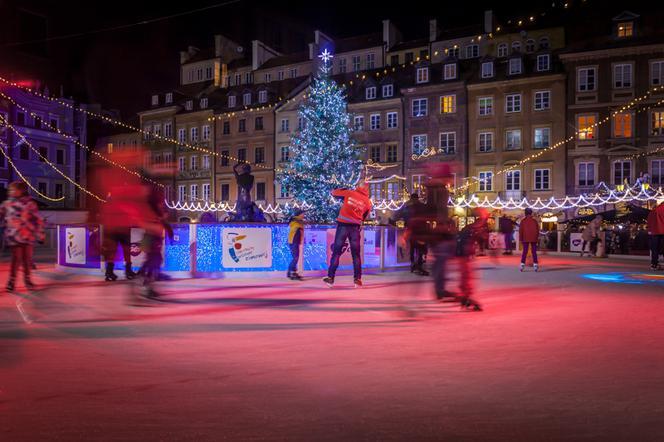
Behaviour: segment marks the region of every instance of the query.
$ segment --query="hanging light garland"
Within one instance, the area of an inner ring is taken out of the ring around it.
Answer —
[[[64,200],[64,196],[56,198],[50,197],[41,192],[31,184],[29,180],[25,177],[17,167],[11,158],[6,152],[8,148],[7,144],[0,140],[0,151],[8,163],[16,173],[19,178],[31,189],[38,195],[43,199],[53,202],[59,202]]]

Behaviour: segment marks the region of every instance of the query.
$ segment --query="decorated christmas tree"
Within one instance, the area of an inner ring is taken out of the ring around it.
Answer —
[[[347,105],[343,90],[330,77],[330,54],[326,49],[319,57],[323,61],[311,85],[309,93],[297,113],[304,123],[299,131],[292,136],[289,148],[290,161],[283,171],[279,173],[277,178],[299,204],[307,203],[307,219],[316,222],[331,222],[336,218],[339,208],[330,195],[334,188],[351,188],[357,185],[361,177],[363,167],[361,159],[362,150],[355,146],[351,136],[351,118],[347,110]]]

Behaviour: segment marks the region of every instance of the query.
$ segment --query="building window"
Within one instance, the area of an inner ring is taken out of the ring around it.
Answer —
[[[370,117],[370,130],[380,130],[381,122],[381,118],[380,114],[372,114]]]
[[[416,74],[416,81],[418,84],[423,83],[427,83],[429,80],[429,69],[427,68],[418,68]]]
[[[541,72],[550,70],[550,55],[546,54],[542,54],[544,55],[538,55],[537,58],[537,71]]]
[[[664,160],[652,160],[651,165],[651,183],[658,186],[664,185]]]
[[[535,47],[536,45],[534,40],[533,39],[529,39],[526,41],[525,48],[525,49],[527,53],[531,53],[535,51]]]
[[[390,201],[394,201],[398,199],[399,199],[399,189],[400,187],[398,182],[388,182],[387,185],[387,199]]]
[[[166,200],[168,201],[172,201],[173,196],[172,187],[171,185],[166,185],[164,191],[164,195]]]
[[[425,175],[421,175],[417,174],[419,175],[413,175],[412,178],[412,187],[411,191],[415,193],[419,193],[420,197],[424,196],[426,193],[426,186],[425,188],[426,177]]]
[[[456,63],[449,63],[444,65],[444,80],[449,80],[456,79],[457,75],[457,67]]]
[[[230,133],[230,122],[228,121],[224,121],[222,131],[223,135],[229,135]]]
[[[220,193],[221,201],[228,202],[230,199],[230,185],[228,184],[221,184]]]
[[[255,164],[261,164],[265,163],[265,151],[264,147],[256,147],[255,150]]]
[[[59,165],[64,165],[66,161],[65,158],[65,150],[63,149],[56,149],[56,164]]]
[[[251,100],[252,98],[251,93],[246,93],[244,94],[243,95],[243,104],[244,106],[248,106],[251,105]]]
[[[234,95],[232,95],[228,97],[228,107],[231,108],[235,107],[236,105],[236,96]]]
[[[166,93],[165,98],[165,103],[168,104],[172,104],[173,100],[173,94],[171,93]]]
[[[369,159],[374,163],[380,163],[381,161],[381,150],[380,146],[371,146],[370,148],[370,152]]]
[[[285,133],[289,132],[289,120],[287,119],[282,119],[280,125],[280,131],[281,133]]]
[[[577,122],[578,140],[590,140],[595,139],[595,134],[596,126],[595,128],[596,118],[594,115],[578,115],[577,118]]]
[[[50,120],[50,125],[51,129],[56,131],[59,130],[59,119],[56,117],[51,117]]]
[[[39,150],[40,157],[39,160],[41,162],[46,162],[47,159],[48,161],[48,147],[40,147]]]
[[[253,73],[249,72],[248,72],[246,73],[245,74],[245,84],[249,84],[253,83]]]
[[[240,163],[244,163],[247,162],[247,149],[245,148],[239,148],[238,151],[238,159]]]
[[[283,185],[281,185],[280,188],[280,198],[288,198],[290,197],[290,193],[288,187]]]
[[[534,169],[534,190],[550,190],[550,169]]]
[[[38,182],[38,191],[43,194],[47,194],[48,192],[47,187],[48,187],[46,182]],[[0,184],[0,186],[2,189],[6,189],[7,187],[4,181]]]
[[[506,191],[521,191],[521,172],[517,170],[513,171],[509,171],[505,174],[506,176],[505,180],[506,186]]]
[[[235,83],[234,83],[236,86],[241,85],[241,74],[237,73],[239,74],[235,74]]]
[[[387,113],[387,128],[390,129],[397,128],[398,126],[398,116],[397,112],[391,112]],[[664,115],[664,113],[661,114]]]
[[[415,155],[421,155],[427,147],[427,135],[413,135],[412,138],[412,153]]]
[[[374,99],[376,98],[376,87],[367,87],[365,91],[365,96],[367,100]]]
[[[478,106],[479,116],[487,116],[493,114],[493,97],[480,97],[478,100]]]
[[[660,136],[664,135],[664,111],[660,110],[657,111],[653,111],[651,120],[652,122],[652,128],[651,133],[655,136]]]
[[[382,183],[371,183],[369,188],[370,194],[370,198],[374,201],[380,201],[382,198]]]
[[[614,138],[632,138],[632,113],[615,113],[613,116],[613,134]]]
[[[191,156],[190,159],[190,169],[191,171],[195,171],[198,170],[198,160],[197,156]]]
[[[339,61],[339,72],[342,73],[346,73],[347,71],[347,60],[344,58],[340,58]]]
[[[238,120],[238,132],[242,133],[246,132],[246,119],[242,119]]]
[[[613,176],[614,180],[613,184],[616,185],[622,184],[626,181],[627,183],[631,182],[631,161],[615,161],[613,164],[613,169],[614,173]]]
[[[470,45],[465,48],[466,54],[466,58],[475,58],[479,57],[479,45],[475,44],[471,44],[473,45]]]
[[[493,62],[485,62],[481,64],[481,77],[484,78],[490,78],[494,76],[494,69]]]
[[[289,70],[289,77],[292,79],[297,77],[297,68],[293,68]]]
[[[179,185],[178,188],[178,201],[183,202],[185,201],[186,197],[186,186],[184,185]]]
[[[508,55],[508,46],[506,43],[502,43],[498,45],[497,52],[497,56],[502,58],[503,57],[507,57]]]
[[[271,73],[265,73],[264,76],[264,82],[267,83],[271,82]]]
[[[206,77],[205,75],[206,80],[209,80],[213,78],[213,68],[211,67],[206,67]]]
[[[617,30],[617,34],[619,38],[626,38],[631,37],[633,36],[634,28],[633,22],[626,22],[618,24]]]
[[[156,123],[152,126],[153,132],[153,134],[156,136],[160,136],[161,134],[161,124]]]
[[[266,103],[267,101],[267,91],[265,90],[261,90],[258,95],[259,99],[259,103]]]
[[[414,59],[414,53],[412,52],[406,52],[405,57],[405,64],[412,63]]]
[[[363,131],[364,129],[364,117],[362,116],[355,116],[354,119],[354,130],[357,131]]]
[[[480,132],[478,136],[478,148],[479,152],[492,152],[494,147],[493,144],[493,132]]]
[[[651,62],[651,66],[650,73],[651,73],[650,78],[651,85],[660,85],[664,84],[664,61],[657,61]]]
[[[440,132],[439,147],[440,151],[445,154],[455,154],[456,150],[456,132]]]
[[[595,163],[579,163],[578,168],[578,183],[579,187],[591,187],[595,185]]]
[[[229,161],[230,151],[228,150],[222,150],[221,153],[220,167],[228,167],[229,165]]]
[[[163,154],[163,160],[166,165],[170,166],[172,161],[172,154],[169,152],[167,152]]]
[[[197,74],[197,79],[198,81],[202,81],[204,77],[203,74],[203,70],[204,69],[200,68],[196,70]]]
[[[21,126],[26,126],[26,118],[25,113],[21,111],[17,111],[16,116],[16,125]]]
[[[487,171],[481,171],[478,176],[479,180],[479,192],[493,191],[493,172]]]
[[[210,170],[210,156],[208,155],[203,155],[202,158],[202,169],[205,170]]]
[[[198,185],[196,184],[194,184],[190,186],[190,200],[192,201],[196,201],[199,199],[198,190]]]
[[[509,75],[514,75],[521,74],[522,70],[522,62],[520,58],[513,58],[509,60]]]
[[[262,130],[264,129],[263,122],[263,117],[256,117],[255,120],[255,130]]]
[[[208,106],[208,98],[202,98],[200,101],[200,108],[203,109],[207,108]]]
[[[427,112],[428,100],[427,98],[422,98],[420,99],[414,99],[412,102],[412,117],[423,117],[427,116]]]
[[[511,45],[513,55],[515,53],[519,53],[521,50],[521,43],[518,41],[514,41]]]
[[[535,128],[534,130],[533,149],[539,149],[548,148],[550,145],[550,128]]]
[[[266,183],[262,182],[260,182],[256,184],[256,200],[261,201],[265,201],[266,199]]]
[[[210,127],[209,125],[205,125],[202,129],[202,137],[203,141],[209,141],[210,139]]]
[[[192,127],[190,130],[190,139],[192,143],[195,143],[199,141],[198,127]]]
[[[210,201],[210,184],[203,184],[202,186],[202,190],[203,194],[202,194],[204,202],[205,201]]]
[[[167,138],[172,138],[173,134],[172,127],[172,123],[165,123],[164,126],[164,136]]]
[[[306,125],[305,121],[303,117],[298,117],[298,131],[303,131]]]
[[[456,95],[448,95],[440,97],[440,113],[445,114],[456,113]]]
[[[550,91],[536,91],[534,98],[534,109],[537,111],[546,110],[550,109]]]
[[[185,110],[190,111],[193,109],[193,100],[187,100],[185,104]]]
[[[360,71],[361,67],[360,63],[361,63],[359,54],[357,55],[352,57],[352,61],[353,71],[356,72]]]
[[[185,157],[179,157],[178,160],[178,171],[181,172],[185,171],[186,169]]]
[[[152,106],[157,106],[159,103],[159,96],[157,95],[153,95],[152,98]]]
[[[518,150],[522,148],[521,135],[521,129],[514,129],[512,130],[506,130],[506,144],[505,146],[506,150]]]
[[[628,88],[632,87],[632,64],[615,64],[614,67],[614,88]]]
[[[577,74],[578,91],[583,92],[594,91],[596,87],[596,68],[582,68],[578,69]]]
[[[394,96],[393,95],[393,93],[394,89],[392,84],[388,84],[390,85],[383,85],[382,88],[382,96],[385,98]]]
[[[281,146],[280,151],[280,161],[283,162],[288,162],[289,160],[289,146]]]
[[[390,58],[390,65],[393,66],[398,65],[399,63],[399,55],[391,55]]]
[[[460,54],[460,49],[458,46],[454,46],[456,47],[450,48],[447,51],[449,55],[450,58],[454,58],[458,59]]]
[[[278,81],[284,80],[284,78],[285,74],[283,70],[279,70],[277,74]]]
[[[386,161],[389,163],[395,163],[399,160],[398,159],[397,145],[387,145],[387,156]]]
[[[56,183],[55,186],[54,198],[60,198],[64,196],[64,184],[60,183]]]
[[[515,113],[521,111],[521,94],[511,94],[506,96],[506,107],[505,109],[506,113]]]
[[[367,69],[374,69],[375,67],[375,54],[373,53],[368,53],[366,57],[367,65]]]
[[[540,50],[548,50],[550,47],[550,41],[548,37],[546,36],[544,36],[539,39],[539,46]]]

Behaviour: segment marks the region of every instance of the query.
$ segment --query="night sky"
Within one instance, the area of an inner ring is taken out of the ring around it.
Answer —
[[[178,82],[179,51],[191,44],[200,48],[212,47],[214,33],[221,33],[243,44],[248,44],[256,30],[251,18],[258,16],[268,17],[276,25],[301,30],[307,41],[312,40],[312,29],[320,29],[334,37],[343,37],[381,31],[381,20],[391,18],[402,31],[406,39],[428,37],[428,19],[437,18],[441,27],[453,28],[482,22],[484,9],[492,9],[501,22],[516,17],[523,17],[550,8],[551,1],[528,1],[519,0],[508,3],[495,1],[451,2],[433,8],[433,2],[421,1],[401,2],[386,6],[381,2],[359,6],[357,1],[339,1],[322,3],[298,1],[279,2],[241,1],[230,5],[154,23],[111,32],[106,32],[49,43],[49,53],[59,59],[57,71],[65,88],[66,95],[74,95],[78,100],[99,103],[106,109],[121,109],[123,118],[129,117],[137,111],[145,108],[151,93],[176,86]],[[112,27],[177,13],[220,3],[214,0],[199,0],[176,4],[117,0],[112,2],[61,2],[53,12],[50,35],[54,36]],[[593,11],[600,2],[596,0],[586,0],[584,15]],[[306,50],[306,42],[302,40],[299,50]],[[57,85],[51,85],[51,90],[57,90]],[[52,7],[53,2],[42,2]]]

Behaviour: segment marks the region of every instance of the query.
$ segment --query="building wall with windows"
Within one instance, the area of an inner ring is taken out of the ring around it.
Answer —
[[[524,75],[510,80],[474,82],[468,86],[469,152],[469,176],[473,184],[468,190],[482,198],[486,196],[491,199],[499,196],[503,199],[526,197],[532,199],[565,196],[565,145],[549,150],[556,143],[565,139],[565,76],[561,74],[545,75]],[[496,172],[514,165],[512,172],[500,174]],[[518,162],[534,156],[538,156],[520,166]],[[475,181],[472,177],[480,178],[481,182]]]

